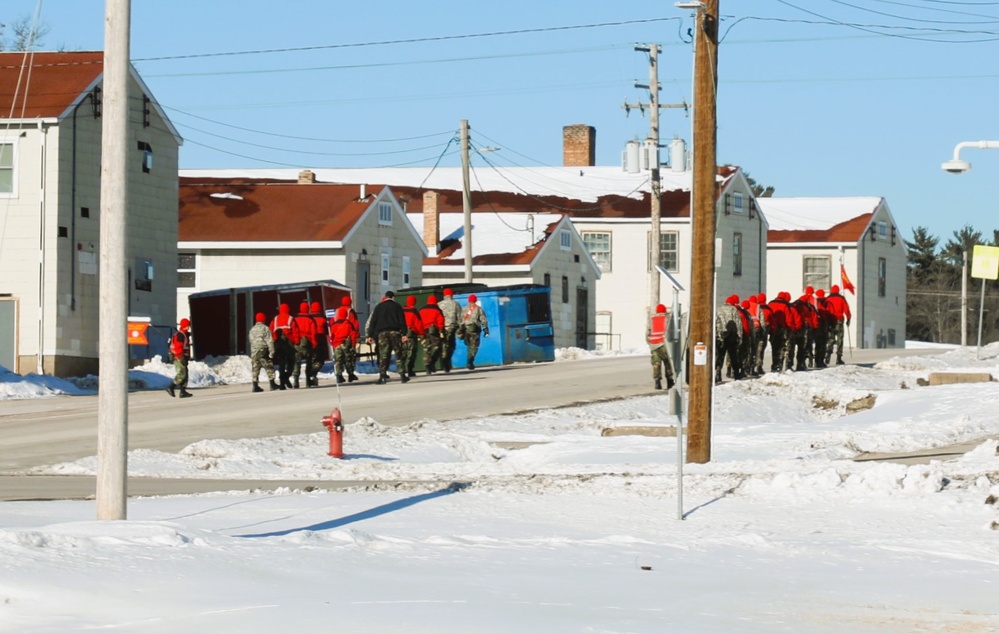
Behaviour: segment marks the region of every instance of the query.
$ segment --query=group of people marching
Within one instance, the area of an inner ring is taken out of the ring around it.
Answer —
[[[776,298],[767,302],[764,292],[741,301],[737,295],[730,296],[716,312],[715,382],[722,382],[722,369],[728,364],[727,375],[737,379],[763,375],[764,353],[769,342],[771,349],[771,372],[802,371],[811,367],[824,368],[831,364],[834,353],[836,365],[843,365],[844,334],[851,321],[850,307],[837,285],[832,285],[828,292],[808,286],[800,297],[794,300],[787,291],[779,291]]]
[[[293,316],[287,303],[280,305],[278,314],[268,324],[266,315],[258,313],[248,336],[251,359],[252,392],[263,392],[258,380],[261,369],[267,374],[271,390],[298,388],[304,366],[306,388],[318,386],[318,374],[325,360],[322,350],[328,340],[337,383],[358,381],[356,370],[362,333],[350,296],[344,296],[333,318],[327,319],[319,302],[301,304],[297,315]],[[418,349],[422,348],[425,368],[428,375],[439,371],[450,372],[456,338],[464,338],[468,351],[468,369],[472,371],[481,336],[489,337],[488,321],[474,294],[468,296],[468,304],[463,308],[453,298],[452,289],[444,289],[441,301],[432,293],[423,307],[416,308],[416,296],[408,296],[406,308],[395,301],[395,294],[389,290],[372,311],[364,329],[364,341],[376,345],[379,372],[378,385],[388,381],[388,369],[394,352],[401,381],[405,383],[413,376]]]

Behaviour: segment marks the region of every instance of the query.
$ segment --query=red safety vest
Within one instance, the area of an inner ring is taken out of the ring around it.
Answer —
[[[648,338],[648,343],[652,345],[657,345],[665,342],[665,338],[667,323],[667,315],[654,315],[651,320],[650,332]]]

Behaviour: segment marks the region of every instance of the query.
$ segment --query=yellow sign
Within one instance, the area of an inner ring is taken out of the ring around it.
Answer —
[[[971,274],[973,278],[993,280],[999,279],[999,247],[980,245],[975,245],[973,248]]]

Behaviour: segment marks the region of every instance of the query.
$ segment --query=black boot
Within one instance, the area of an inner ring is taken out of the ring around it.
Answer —
[[[274,391],[279,389],[279,385],[276,383],[274,379],[270,379],[269,381],[269,385],[270,391]]]
[[[655,379],[655,389],[657,390],[661,390],[662,388],[662,384],[661,379]]]
[[[293,385],[294,389],[299,389],[300,387],[300,378],[299,376],[295,376],[294,378],[293,376]]]
[[[353,372],[349,372],[348,375],[348,382],[353,382],[358,380],[358,377]]]
[[[380,374],[378,380],[375,382],[378,384],[384,384],[388,381],[388,377],[384,374]]]
[[[336,382],[337,384],[341,384],[345,382],[345,380],[343,376],[339,374],[335,376]]]
[[[405,373],[400,373],[401,383],[405,383],[409,381],[409,376]]]
[[[193,396],[191,393],[186,390],[186,388],[182,387],[180,389],[180,398],[185,398]]]
[[[166,388],[166,392],[172,397],[176,397],[175,391],[175,387],[173,383],[170,383]]]
[[[675,382],[674,377],[668,375],[667,380],[667,389],[672,389],[675,384]]]
[[[254,381],[252,384],[252,392],[255,393],[259,392],[263,392],[263,389],[259,386],[258,382]]]

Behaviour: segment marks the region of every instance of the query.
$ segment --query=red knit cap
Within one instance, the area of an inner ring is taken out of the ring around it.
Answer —
[[[443,295],[446,296],[453,296],[453,292],[452,289],[448,288],[445,288],[443,292]]]

